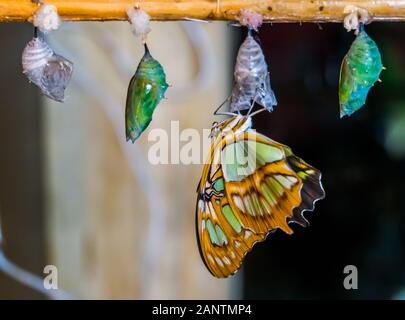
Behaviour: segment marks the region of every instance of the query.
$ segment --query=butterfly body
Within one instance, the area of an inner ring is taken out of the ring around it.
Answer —
[[[340,73],[339,88],[340,116],[349,116],[359,109],[365,104],[368,93],[371,88],[379,78],[379,76],[383,68],[380,53],[376,44],[367,34],[364,30],[361,30],[351,46],[349,51],[343,60]]]
[[[235,273],[240,267],[245,256],[252,248],[256,242],[263,241],[270,232],[280,229],[289,234],[293,232],[288,223],[295,222],[306,227],[307,222],[301,213],[314,210],[314,202],[324,197],[324,192],[320,181],[321,175],[319,171],[307,164],[292,153],[290,148],[252,130],[250,117],[238,115],[224,121],[212,128],[213,143],[198,188],[196,220],[197,236],[201,257],[209,270],[215,277],[226,277]]]
[[[236,61],[234,73],[234,85],[231,96],[231,102],[230,107],[231,111],[236,111],[249,109],[253,101],[255,101],[264,107],[270,112],[277,103],[274,93],[271,88],[268,67],[261,47],[249,32],[249,33],[239,49]]]
[[[130,82],[128,90],[125,115],[126,125],[126,139],[134,142],[147,127],[152,120],[152,116],[155,109],[163,97],[167,89],[166,76],[161,64],[150,55],[149,51],[145,44],[145,53],[133,77]]]

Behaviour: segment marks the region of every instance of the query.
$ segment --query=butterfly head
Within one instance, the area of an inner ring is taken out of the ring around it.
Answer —
[[[214,122],[211,129],[211,137],[225,136],[230,133],[236,134],[242,132],[246,131],[252,127],[252,121],[250,116],[236,115],[232,117],[219,122]]]

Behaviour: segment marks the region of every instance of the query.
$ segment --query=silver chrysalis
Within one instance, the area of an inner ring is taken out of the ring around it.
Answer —
[[[71,78],[73,70],[73,63],[61,56],[55,53],[44,40],[37,36],[36,36],[25,46],[22,56],[22,62],[23,72],[29,80],[39,87],[44,95],[56,101],[60,102],[64,102],[64,92]]]
[[[230,99],[230,108],[232,112],[249,109],[252,105],[253,101],[261,105],[270,112],[273,110],[273,106],[277,105],[277,101],[270,84],[270,77],[267,64],[261,47],[253,37],[250,29],[246,38],[239,49],[234,70],[234,85]]]

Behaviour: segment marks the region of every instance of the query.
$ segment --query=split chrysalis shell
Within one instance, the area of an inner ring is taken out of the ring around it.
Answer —
[[[38,37],[34,37],[27,45],[24,49],[22,56],[22,62],[23,72],[29,80],[39,87],[44,95],[56,101],[60,102],[64,102],[64,92],[71,78],[73,70],[73,63],[61,56],[55,53],[44,40]]]
[[[151,56],[145,43],[145,53],[139,64],[134,76],[132,78],[129,85],[127,96],[125,115],[126,133],[126,141],[131,140],[133,144],[135,141],[147,127],[152,120],[152,116],[155,109],[163,97],[168,87],[164,70],[160,63]]]
[[[234,70],[234,86],[232,91],[230,107],[231,111],[236,111],[249,109],[254,101],[264,107],[270,112],[273,110],[273,106],[277,105],[277,101],[270,84],[270,77],[267,64],[262,50],[260,46],[251,34],[250,30],[248,35],[239,49]]]
[[[364,30],[361,30],[343,60],[340,72],[339,89],[340,117],[349,116],[359,109],[365,104],[368,93],[371,88],[378,80],[383,67],[379,50],[376,44],[367,34]]]

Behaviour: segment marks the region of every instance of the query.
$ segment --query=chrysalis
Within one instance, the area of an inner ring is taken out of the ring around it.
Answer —
[[[339,91],[340,117],[349,116],[359,109],[365,104],[368,92],[378,79],[383,67],[379,50],[376,44],[367,34],[361,25],[359,33],[352,44],[350,49],[343,60],[340,72]]]
[[[168,86],[165,73],[160,63],[152,57],[146,44],[144,46],[145,52],[143,57],[139,64],[135,74],[132,78],[129,85],[126,104],[125,119],[126,117],[126,141],[131,140],[133,144],[135,141],[151,122],[153,113],[156,107],[164,96]]]
[[[44,40],[37,36],[35,36],[27,45],[24,50],[22,56],[22,62],[23,72],[29,80],[39,87],[44,95],[56,101],[60,102],[64,102],[64,92],[71,78],[73,70],[73,63],[61,56],[53,52],[53,51]]]
[[[273,106],[277,105],[276,99],[270,85],[270,78],[266,61],[262,49],[252,35],[252,31],[249,29],[248,35],[242,44],[238,52],[234,72],[234,85],[231,96],[230,108],[232,112],[249,109],[254,101],[266,108],[270,113],[273,109]]]

